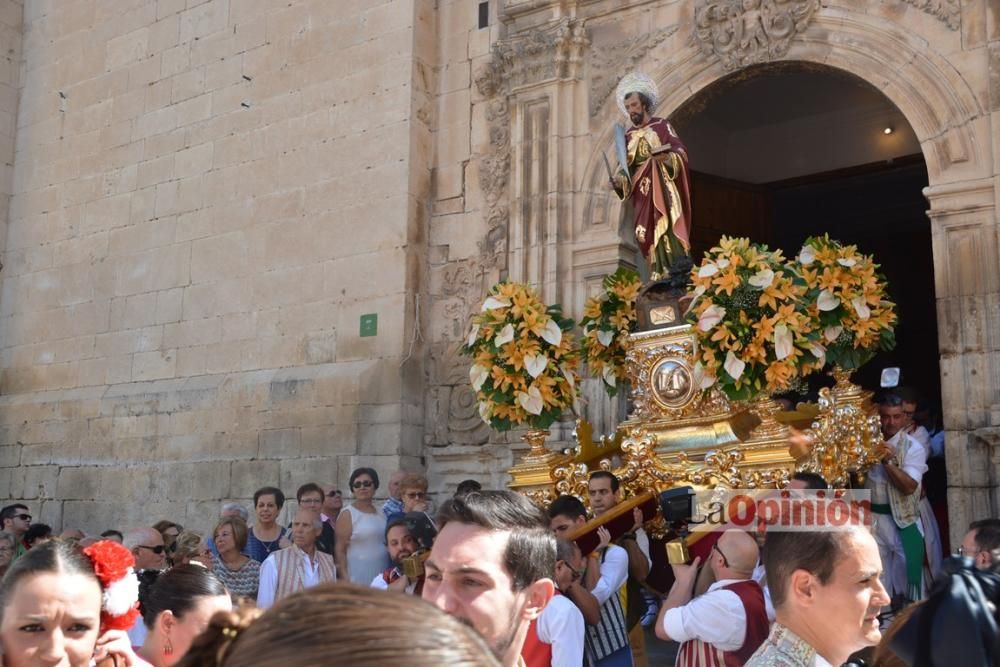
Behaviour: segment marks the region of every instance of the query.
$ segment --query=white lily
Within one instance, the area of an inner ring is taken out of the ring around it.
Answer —
[[[689,313],[690,313],[697,304],[700,297],[707,291],[707,287],[703,285],[699,285],[694,291],[693,296],[684,313],[685,317]]]
[[[845,267],[853,267],[857,263],[855,259],[849,258],[837,258],[837,263]]]
[[[722,258],[717,261],[717,264],[720,269],[723,269],[727,268],[730,264],[730,260],[728,259]]]
[[[699,278],[703,278],[710,277],[714,275],[719,272],[719,268],[715,263],[711,263],[711,262],[706,264],[699,268],[698,274],[697,274]]]
[[[547,356],[543,354],[532,354],[524,356],[524,366],[532,378],[536,378],[546,369],[548,362]]]
[[[790,356],[793,351],[793,345],[794,339],[786,324],[782,323],[775,326],[774,336],[775,342],[775,352],[777,360],[782,360]]]
[[[512,304],[509,299],[490,296],[484,302],[481,310],[485,311],[504,307],[508,307]]]
[[[843,326],[839,325],[834,326],[829,326],[824,329],[823,336],[827,342],[832,342],[838,338],[843,330]]]
[[[562,336],[562,332],[557,322],[550,318],[545,327],[541,335],[543,339],[552,345],[557,346],[561,343]]]
[[[799,262],[804,266],[811,265],[815,260],[815,251],[813,247],[809,245],[804,245],[800,251],[799,256]]]
[[[490,375],[490,370],[477,364],[470,367],[470,381],[474,390],[478,392],[486,380]]]
[[[810,347],[810,351],[821,363],[825,363],[825,359],[826,349],[821,345],[817,343],[813,343]]]
[[[768,268],[760,270],[749,279],[749,284],[760,289],[765,289],[772,284],[775,276],[774,271]]]
[[[726,311],[724,307],[712,303],[701,315],[698,322],[698,329],[703,332],[709,331],[724,318]]]
[[[479,332],[480,328],[479,324],[473,324],[467,340],[468,346],[472,346],[475,342],[478,337]]]
[[[693,381],[698,388],[702,390],[709,388],[716,382],[716,378],[705,373],[704,366],[699,360],[695,365],[693,371]]]
[[[494,338],[494,345],[498,348],[504,344],[511,342],[514,338],[514,330],[513,325],[508,323],[501,330]]]
[[[745,369],[746,364],[741,360],[730,350],[727,354],[726,360],[724,364],[724,368],[729,375],[735,380],[739,380]]]
[[[605,366],[602,375],[603,381],[607,384],[612,387],[616,386],[617,379],[613,370],[610,366]]]
[[[614,340],[615,336],[614,332],[604,330],[600,330],[597,334],[597,338],[601,345],[605,347],[609,347]]]
[[[530,414],[537,415],[541,414],[544,405],[543,400],[539,391],[535,386],[530,386],[527,392],[517,392],[516,397],[517,402],[524,410]]]
[[[825,289],[821,291],[817,300],[817,305],[820,311],[830,311],[836,309],[840,304],[839,299],[834,295],[832,291],[828,289]]]
[[[858,316],[861,320],[865,320],[869,319],[871,312],[864,297],[862,296],[852,298],[852,304]]]
[[[490,424],[490,409],[488,404],[484,401],[479,401],[479,414],[482,420],[488,425]]]

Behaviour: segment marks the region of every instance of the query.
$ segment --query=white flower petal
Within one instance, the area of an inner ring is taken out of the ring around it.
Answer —
[[[765,289],[772,284],[775,276],[774,271],[768,268],[760,270],[749,279],[749,284],[760,289]]]
[[[541,335],[543,339],[552,345],[557,346],[561,343],[562,336],[562,332],[558,324],[555,320],[549,319]]]
[[[852,267],[858,262],[854,259],[850,258],[838,258],[837,263],[845,267]]]
[[[120,579],[111,583],[103,593],[103,600],[102,609],[111,615],[118,616],[128,612],[138,600],[139,582],[132,568],[129,568],[124,576]]]
[[[473,325],[468,336],[467,343],[468,346],[472,346],[475,342],[477,340],[480,329],[480,324],[473,324]]]
[[[830,311],[836,309],[840,304],[839,299],[828,289],[826,289],[821,291],[817,300],[817,305],[820,311]]]
[[[709,331],[725,317],[726,311],[724,307],[712,303],[701,315],[698,322],[698,329],[703,332]]]
[[[719,268],[716,264],[712,263],[708,263],[699,268],[698,274],[697,274],[699,278],[703,278],[710,277],[719,272]]]
[[[543,354],[531,354],[524,356],[524,364],[526,369],[532,378],[536,378],[546,369],[548,362],[547,356]]]
[[[863,296],[859,296],[852,299],[852,304],[858,316],[861,320],[865,320],[869,319],[871,312],[864,297]]]
[[[568,383],[571,390],[575,390],[575,376],[573,372],[570,368],[565,365],[561,365],[560,369],[564,377]]]
[[[479,414],[482,420],[488,425],[490,424],[490,408],[488,403],[484,401],[479,401]]]
[[[793,336],[786,325],[782,323],[775,326],[774,336],[775,344],[775,355],[778,360],[782,360],[790,356],[793,350]]]
[[[514,337],[514,329],[512,324],[506,324],[494,338],[494,345],[497,347],[512,341]]]
[[[838,325],[834,326],[830,326],[826,327],[823,333],[824,338],[828,342],[832,342],[837,339],[843,330],[843,326]]]
[[[601,330],[597,332],[597,338],[600,343],[605,347],[609,347],[614,340],[615,336],[614,332],[605,330]]]
[[[799,262],[804,266],[811,265],[815,260],[815,251],[813,247],[809,245],[804,245],[800,251],[799,256]]]
[[[509,307],[511,303],[509,299],[490,296],[484,302],[481,310],[485,311],[505,307]]]
[[[730,350],[727,354],[726,360],[724,364],[724,368],[729,375],[735,380],[739,380],[744,371],[746,364],[741,360]]]
[[[705,373],[704,366],[699,360],[695,365],[693,371],[693,381],[698,388],[703,390],[712,386],[716,381],[715,377]]]
[[[470,367],[470,381],[474,390],[478,392],[490,374],[490,370],[477,364]]]
[[[826,349],[821,345],[817,343],[813,343],[809,348],[814,357],[822,363],[825,363],[825,359]]]
[[[603,381],[608,385],[612,387],[616,386],[617,379],[615,374],[613,370],[610,366],[606,366],[603,370],[602,377]]]
[[[528,392],[517,392],[516,397],[517,402],[524,410],[530,414],[537,415],[541,414],[544,405],[543,400],[539,391],[536,387],[532,386],[528,388]]]
[[[727,268],[730,264],[730,260],[728,259],[722,258],[717,261],[717,264],[720,269],[723,269]]]

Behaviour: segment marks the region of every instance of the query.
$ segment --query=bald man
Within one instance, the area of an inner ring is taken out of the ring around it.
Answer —
[[[728,529],[713,546],[707,564],[716,579],[704,594],[691,599],[701,558],[687,565],[672,565],[676,580],[661,609],[655,630],[660,639],[681,642],[675,665],[697,664],[723,667],[729,664],[744,664],[767,637],[769,629],[762,588],[751,578],[760,554],[755,540],[748,532]]]

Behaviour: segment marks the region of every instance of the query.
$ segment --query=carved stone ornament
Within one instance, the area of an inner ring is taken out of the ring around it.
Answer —
[[[753,64],[767,62],[784,57],[787,53],[795,35],[804,30],[819,6],[819,0],[703,0],[696,9],[695,19],[696,35],[703,53],[718,57],[726,70],[733,70]]]
[[[608,96],[612,94],[620,79],[628,72],[634,70],[641,59],[651,50],[670,36],[677,32],[678,26],[666,28],[613,44],[593,49],[590,53],[588,63],[590,83],[589,100],[589,112],[591,117],[596,116],[603,107]]]
[[[959,0],[902,0],[902,1],[938,18],[943,22],[952,30],[958,30],[960,26],[961,16],[961,10]]]

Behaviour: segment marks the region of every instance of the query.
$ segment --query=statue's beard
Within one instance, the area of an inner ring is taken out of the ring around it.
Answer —
[[[644,119],[644,114],[640,113],[631,113],[630,118],[632,122],[636,127],[641,126]]]

